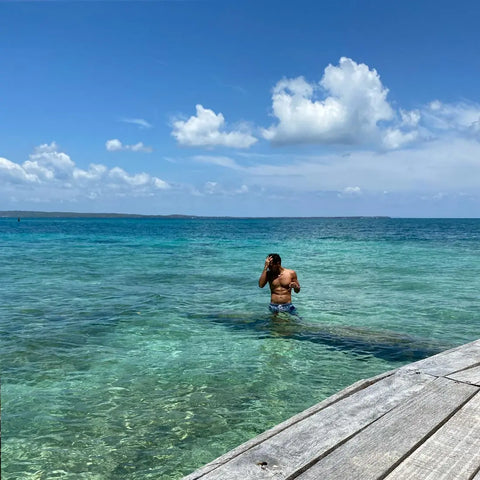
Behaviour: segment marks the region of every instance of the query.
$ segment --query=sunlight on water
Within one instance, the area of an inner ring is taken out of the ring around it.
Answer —
[[[305,219],[217,220],[75,219],[0,219],[2,282],[0,313],[2,373],[2,479],[177,479],[246,440],[354,382],[477,338],[480,325],[478,295],[480,288],[480,220]],[[256,287],[266,253],[279,251],[285,266],[296,269],[303,291],[293,298],[301,317],[273,317],[267,312],[268,291]]]

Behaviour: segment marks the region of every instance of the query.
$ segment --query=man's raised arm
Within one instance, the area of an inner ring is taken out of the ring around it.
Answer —
[[[267,284],[268,280],[268,268],[270,264],[272,258],[270,256],[268,257],[267,257],[265,261],[265,265],[261,275],[258,282],[260,288],[262,288]]]

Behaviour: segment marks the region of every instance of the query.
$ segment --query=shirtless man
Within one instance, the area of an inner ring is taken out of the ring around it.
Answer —
[[[268,308],[274,313],[284,312],[296,314],[295,306],[291,302],[291,290],[293,289],[296,293],[300,293],[300,285],[295,271],[281,266],[281,259],[278,254],[274,253],[267,256],[264,268],[258,283],[260,288],[263,288],[268,282],[271,290],[271,302]]]

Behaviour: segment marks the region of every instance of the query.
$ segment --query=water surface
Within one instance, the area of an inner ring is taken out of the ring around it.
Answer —
[[[1,298],[0,311],[2,383],[2,479],[177,479],[246,440],[354,382],[478,338],[480,322],[478,293],[480,289],[480,220],[343,219],[76,219],[0,219]],[[280,252],[285,266],[296,270],[303,290],[293,297],[301,318],[269,315],[267,290],[256,286],[267,253]]]

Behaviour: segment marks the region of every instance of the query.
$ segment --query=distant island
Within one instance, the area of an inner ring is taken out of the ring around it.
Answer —
[[[169,215],[149,215],[135,214],[113,213],[92,213],[70,212],[56,212],[34,211],[0,211],[0,217],[7,218],[201,218],[190,215],[179,215],[175,214]]]
[[[174,219],[218,219],[222,218],[226,219],[241,218],[316,218],[351,219],[371,218],[382,219],[387,219],[392,218],[387,216],[325,216],[293,217],[253,217],[213,216],[202,216],[178,214],[162,215],[124,214],[126,213],[90,213],[68,212],[23,211],[0,211],[0,218],[87,218],[138,218],[153,219],[157,218]]]

